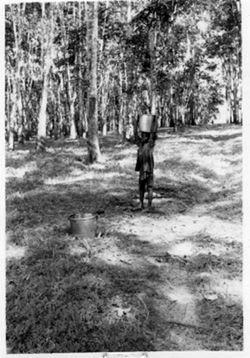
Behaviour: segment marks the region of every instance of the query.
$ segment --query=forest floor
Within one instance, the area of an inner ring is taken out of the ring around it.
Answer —
[[[92,352],[107,351],[152,351],[243,350],[242,276],[242,128],[235,126],[212,126],[186,129],[181,132],[171,133],[167,130],[160,130],[155,149],[155,164],[154,211],[138,211],[138,174],[134,171],[137,149],[135,145],[123,143],[115,135],[100,139],[104,162],[90,166],[85,163],[86,151],[85,141],[48,141],[47,153],[35,154],[34,143],[28,143],[6,154],[6,178],[7,242],[6,246],[7,344],[9,353]],[[70,235],[68,218],[72,213],[99,212],[97,236],[93,239],[83,240]]]

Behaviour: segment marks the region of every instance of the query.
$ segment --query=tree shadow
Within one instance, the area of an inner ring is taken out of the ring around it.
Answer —
[[[104,351],[129,351],[154,350],[153,333],[148,333],[149,328],[145,320],[144,307],[136,295],[145,291],[150,281],[158,280],[158,274],[153,267],[148,266],[146,270],[141,270],[114,265],[109,265],[101,259],[86,260],[85,254],[75,255],[70,253],[70,238],[58,237],[54,235],[51,239],[41,238],[30,242],[24,257],[19,260],[11,259],[7,263],[7,342],[11,353],[99,352]],[[129,308],[130,314],[117,315],[117,309]]]
[[[7,341],[12,353],[49,353],[117,351],[156,351],[158,338],[164,339],[163,350],[181,350],[177,343],[172,340],[170,331],[174,323],[168,322],[167,315],[161,315],[157,305],[163,300],[157,289],[160,284],[164,284],[165,279],[162,275],[164,268],[169,270],[176,264],[179,270],[188,272],[188,285],[195,291],[194,276],[201,272],[207,272],[208,268],[218,272],[225,271],[231,276],[239,267],[238,259],[227,256],[203,255],[187,256],[187,262],[176,260],[156,264],[155,252],[164,253],[164,246],[140,240],[137,235],[127,235],[120,232],[112,233],[116,238],[116,244],[122,252],[142,257],[144,263],[141,267],[130,265],[108,264],[101,256],[88,258],[86,251],[71,252],[73,237],[67,236],[61,228],[55,227],[53,232],[45,232],[28,241],[25,255],[19,260],[12,258],[7,263]],[[196,311],[202,322],[206,323],[207,331],[194,327],[193,337],[198,338],[204,343],[204,349],[230,348],[241,347],[242,310],[238,304],[233,314],[227,314],[225,301],[221,298],[216,303],[208,305],[206,300],[197,301]],[[220,337],[216,336],[218,332],[218,323],[220,328]],[[234,340],[229,341],[230,331]],[[183,324],[186,331],[191,329]],[[210,340],[212,334],[215,341]],[[231,328],[227,328],[229,323]]]
[[[53,182],[45,185],[40,171],[36,170],[25,174],[23,179],[11,178],[7,184],[7,193],[19,192],[23,195],[13,195],[7,198],[7,230],[14,230],[18,228],[22,222],[21,227],[27,229],[37,228],[43,225],[45,227],[52,224],[61,225],[64,220],[69,216],[75,213],[95,212],[101,210],[112,218],[125,212],[129,212],[133,215],[137,214],[134,209],[139,203],[139,199],[135,197],[138,193],[138,184],[137,173],[133,172],[128,169],[125,177],[119,174],[119,168],[114,168],[113,177],[110,174],[110,169],[92,169],[94,178],[88,177],[88,171],[84,170],[81,177],[74,176],[74,186],[67,184],[67,178],[61,183]],[[154,214],[172,216],[178,213],[186,212],[197,204],[208,203],[218,200],[218,196],[229,195],[231,191],[222,190],[219,194],[214,192],[206,185],[196,181],[192,182],[171,181],[171,183],[164,177],[158,178],[154,188],[157,197],[152,200],[156,210],[150,213],[138,211],[138,215],[152,215]],[[51,166],[46,169],[45,173],[48,178],[54,178],[53,174],[55,166],[51,162]],[[69,167],[64,169],[61,162],[58,168],[62,168],[64,174],[72,169]],[[208,175],[213,176],[213,172],[208,171]],[[10,214],[15,210],[15,215]],[[167,160],[163,165],[167,165]],[[107,178],[104,176],[108,174]]]
[[[242,204],[242,200],[240,199],[236,200],[232,199],[232,201],[228,203],[217,205],[212,208],[212,210],[208,211],[208,214],[215,217],[220,219],[221,220],[225,220],[231,222],[237,220],[242,220],[242,208],[243,210]]]
[[[234,298],[223,285],[228,281],[228,286],[234,280],[238,280],[240,288],[242,275],[242,245],[236,241],[229,242],[199,234],[197,237],[186,237],[174,244],[181,244],[190,241],[197,245],[202,244],[203,248],[206,248],[207,253],[199,253],[199,248],[196,253],[190,254],[187,253],[172,255],[167,252],[172,245],[167,243],[154,244],[150,241],[137,239],[139,238],[134,235],[127,236],[120,233],[116,233],[117,241],[117,245],[129,254],[143,257],[145,262],[158,263],[158,269],[160,273],[164,272],[168,273],[168,279],[172,285],[170,292],[177,287],[173,284],[176,280],[175,274],[177,268],[181,277],[184,271],[187,276],[186,283],[194,297],[195,312],[199,323],[197,326],[186,327],[190,331],[196,330],[191,336],[192,338],[202,342],[203,349],[208,350],[243,350],[243,318],[242,301]],[[178,325],[178,318],[176,322],[168,323],[167,311],[165,317],[165,323],[162,315],[158,316],[157,303],[160,304],[159,297],[156,292],[153,300],[149,303],[158,320],[158,326],[163,325],[165,329]],[[214,254],[208,251],[213,245],[228,246],[228,251],[224,249],[224,253]],[[156,285],[161,284],[161,278],[164,282],[165,275],[160,276]],[[216,292],[215,297],[205,296],[211,292]],[[242,298],[242,292],[237,291],[238,296]],[[171,298],[164,297],[165,304],[169,298],[171,304]],[[174,349],[180,350],[178,344]],[[158,253],[160,261],[155,253]],[[152,319],[156,318],[152,314]],[[181,328],[185,327],[185,322]],[[220,291],[219,287],[224,289]],[[173,301],[171,306],[173,310]]]
[[[186,137],[190,139],[199,140],[204,140],[202,139],[210,140],[214,142],[223,142],[227,141],[231,139],[240,138],[242,137],[242,133],[241,132],[239,133],[228,134],[220,135],[213,135],[201,133],[200,134],[188,133],[181,135],[185,138]]]
[[[46,187],[42,186],[41,182],[29,182],[22,180],[19,182],[14,181],[16,189],[22,190],[28,195],[20,196],[15,196],[7,199],[7,230],[14,230],[20,226],[20,221],[22,228],[28,229],[37,228],[41,226],[45,227],[52,224],[61,225],[71,215],[75,213],[94,213],[102,209],[105,214],[111,217],[115,217],[122,214],[127,211],[134,215],[133,208],[138,205],[136,201],[137,185],[132,176],[125,177],[113,179],[112,186],[109,179],[85,179],[74,183],[74,187],[64,184],[47,185]],[[218,198],[216,193],[212,193],[206,186],[195,184],[177,183],[171,184],[166,184],[163,186],[155,186],[154,191],[162,197],[172,201],[167,203],[168,209],[166,213],[162,208],[166,204],[159,202],[155,198],[153,203],[156,207],[155,214],[164,215],[174,215],[179,212],[183,212],[191,209],[194,205],[205,202],[210,202]],[[138,212],[138,215],[152,215],[155,213]],[[9,215],[14,210],[16,215]],[[29,192],[32,188],[37,190]]]
[[[186,208],[185,211],[182,206],[181,212],[188,211],[197,204],[207,203],[211,202],[216,201],[218,197],[217,193],[212,192],[212,190],[205,185],[198,183],[190,183],[176,182],[171,184],[169,183],[164,183],[164,179],[160,179],[153,190],[163,198],[173,199],[173,203],[175,201],[177,205],[178,202],[184,204]]]
[[[191,160],[190,161],[184,160],[180,157],[172,159],[167,159],[158,163],[157,164],[157,169],[163,170],[166,169],[170,170],[173,168],[178,171],[185,172],[185,174],[191,173],[192,174],[197,174],[201,176],[202,178],[207,179],[217,179],[218,177],[214,170],[210,169],[205,166],[202,166],[198,164]]]
[[[239,351],[243,350],[243,315],[242,306],[239,302],[235,302],[230,306],[223,297],[219,297],[218,299],[213,302],[208,300],[204,299],[198,302],[196,308],[196,312],[202,322],[209,322],[210,330],[209,340],[204,340],[204,350],[217,351]]]

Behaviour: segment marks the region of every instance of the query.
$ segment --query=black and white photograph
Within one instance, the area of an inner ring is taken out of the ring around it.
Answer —
[[[3,110],[5,173],[5,335],[4,342],[6,354],[95,353],[105,354],[127,352],[146,357],[156,352],[217,352],[235,352],[235,357],[243,351],[246,343],[243,291],[243,164],[243,122],[249,120],[243,115],[242,16],[242,0],[102,0],[96,1],[6,1],[3,6],[4,25]]]

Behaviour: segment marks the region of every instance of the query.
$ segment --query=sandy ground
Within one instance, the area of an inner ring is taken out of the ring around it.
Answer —
[[[124,208],[124,213],[112,221],[109,237],[98,244],[102,246],[99,258],[115,265],[131,265],[139,270],[147,270],[150,265],[159,269],[161,284],[152,282],[151,287],[158,296],[154,300],[159,314],[170,326],[166,333],[181,350],[195,350],[204,349],[204,338],[202,334],[197,334],[195,330],[200,327],[209,330],[207,316],[202,320],[197,313],[197,307],[204,298],[209,305],[222,298],[226,307],[231,307],[236,303],[242,305],[242,292],[241,269],[237,268],[236,272],[228,272],[226,265],[221,257],[241,261],[242,227],[240,211],[241,199],[241,145],[240,130],[227,129],[219,132],[211,130],[198,133],[197,138],[193,139],[193,134],[187,135],[177,142],[176,138],[163,133],[155,149],[155,158],[156,164],[155,177],[154,212],[134,211],[133,206],[138,205],[138,196],[132,203],[132,208]],[[195,202],[191,208],[189,204],[190,191],[184,192],[183,198],[176,198],[165,190],[162,194],[159,185],[164,189],[164,181],[169,184],[172,178],[176,183],[176,176],[179,183],[198,183],[195,193]],[[166,350],[164,336],[157,340],[156,350]],[[183,163],[184,170],[177,169],[174,162],[176,157]],[[170,166],[158,168],[157,163],[161,163],[171,158]],[[199,188],[199,184],[210,190],[208,194]],[[228,140],[220,140],[224,135]],[[119,237],[123,237],[122,246]],[[144,298],[147,301],[147,293]]]

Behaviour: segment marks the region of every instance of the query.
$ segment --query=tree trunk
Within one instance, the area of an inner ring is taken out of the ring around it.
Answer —
[[[9,66],[10,70],[9,74],[9,89],[11,92],[11,109],[9,113],[9,122],[8,145],[10,150],[14,150],[14,133],[16,128],[17,135],[20,131],[19,128],[21,128],[22,122],[22,113],[21,88],[21,69],[22,53],[20,50],[20,46],[22,39],[22,16],[25,10],[25,4],[11,4],[10,7],[11,14],[13,26],[14,40],[14,45],[13,47],[15,59],[15,64],[13,67],[10,63]],[[17,9],[17,14],[15,14],[15,9]]]
[[[43,41],[42,52],[43,70],[44,68],[43,84],[41,101],[38,119],[37,145],[37,151],[44,151],[45,149],[46,126],[47,120],[47,105],[49,85],[49,75],[51,64],[51,48],[52,44],[53,24],[53,10],[52,12],[49,6],[49,14],[47,19],[45,12],[45,3],[42,3],[42,7],[43,35],[43,40],[45,39],[45,42]]]
[[[105,137],[107,134],[107,126],[106,109],[106,93],[105,86],[106,84],[104,82],[102,89],[101,106],[101,117],[102,133]]]
[[[91,50],[91,74],[89,99],[88,126],[88,158],[90,163],[99,162],[101,155],[99,146],[98,131],[98,120],[97,97],[97,48],[98,42],[97,44],[98,36],[98,2],[96,1],[92,4],[93,8],[93,22],[92,27]]]
[[[74,90],[71,84],[71,80],[69,64],[67,63],[66,67],[67,79],[67,89],[68,111],[70,127],[70,139],[75,139],[77,138],[77,134],[75,122],[75,109],[74,105],[76,96],[76,93],[74,93]]]
[[[150,60],[150,72],[151,94],[150,99],[151,105],[150,103],[151,109],[151,114],[154,115],[156,114],[156,100],[155,85],[156,87],[155,76],[154,66],[155,58],[155,51],[157,35],[156,29],[155,31],[154,29],[149,32],[149,40]]]
[[[122,76],[122,70],[120,67],[119,74],[119,83],[118,87],[119,95],[119,106],[118,123],[118,132],[121,136],[122,133],[125,138],[125,124],[123,112],[124,105],[122,87],[123,83]]]
[[[71,80],[71,75],[69,62],[67,58],[66,57],[66,51],[68,44],[67,39],[66,26],[64,17],[63,6],[61,6],[60,11],[60,17],[62,26],[62,30],[64,54],[65,69],[66,81],[66,87],[67,109],[67,115],[69,119],[68,122],[69,122],[70,134],[69,132],[70,139],[76,139],[77,137],[77,133],[75,123],[75,110],[74,105],[76,96],[76,92],[74,92],[74,89]],[[75,23],[75,7],[73,4],[73,19]],[[68,2],[67,4],[67,11],[69,11],[69,7],[70,5]],[[76,62],[77,60],[77,55],[76,57]]]
[[[83,43],[82,38],[83,34],[81,34],[79,42],[78,55],[78,100],[79,120],[79,125],[82,129],[82,137],[86,137],[86,130],[87,126],[85,122],[86,121],[86,117],[84,105],[84,101],[83,94],[84,96],[83,85],[83,70],[82,72],[83,62],[82,56],[83,50]],[[78,3],[79,9],[78,15],[79,23],[79,28],[82,24],[82,10],[83,10],[81,1]]]
[[[16,96],[15,89],[15,85],[13,85],[13,89],[12,96],[13,96],[12,103],[9,120],[9,128],[8,143],[8,147],[10,150],[14,150],[15,149],[14,136],[14,129],[16,118],[16,101],[15,103]]]

